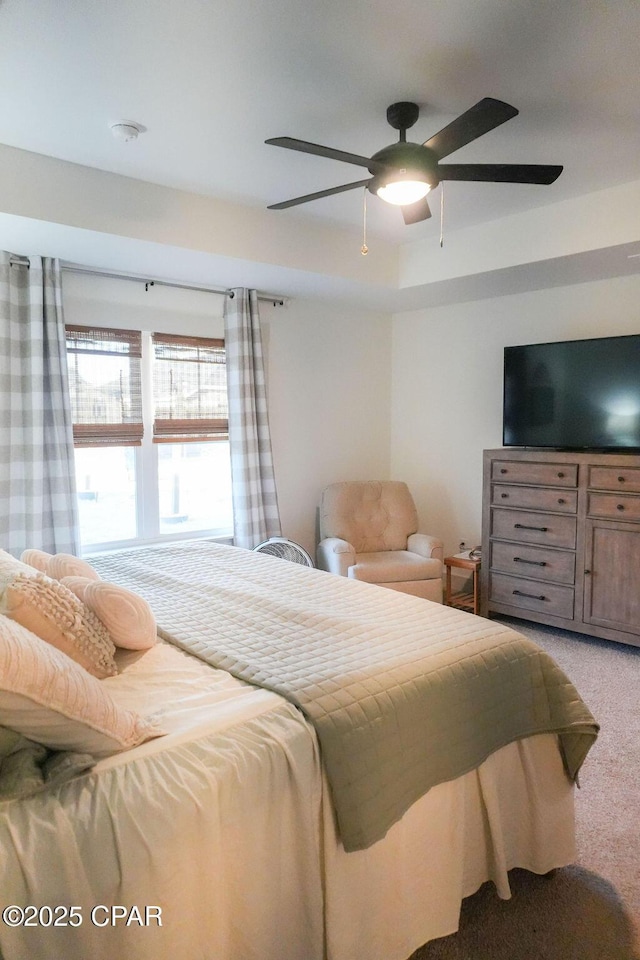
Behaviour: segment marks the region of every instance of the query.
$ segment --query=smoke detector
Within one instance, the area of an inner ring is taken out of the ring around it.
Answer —
[[[145,128],[140,124],[132,121],[125,120],[121,120],[110,125],[110,129],[115,139],[126,142],[136,140],[141,132],[144,132]]]

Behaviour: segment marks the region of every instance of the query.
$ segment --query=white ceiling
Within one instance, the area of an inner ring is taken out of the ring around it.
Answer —
[[[455,161],[561,163],[565,171],[554,185],[447,184],[447,226],[453,230],[640,179],[640,3],[636,0],[231,0],[0,0],[0,143],[161,184],[258,207],[367,176],[353,166],[264,145],[266,137],[289,135],[368,156],[397,137],[384,118],[387,105],[400,99],[415,100],[422,109],[410,139],[422,142],[485,95],[505,100],[520,109],[520,115],[455,154]],[[369,200],[368,229],[393,242],[422,239],[437,232],[439,196],[433,200],[434,218],[405,228],[399,212],[373,197]],[[355,225],[362,221],[362,192],[357,190],[270,215],[277,218],[308,217]],[[148,129],[135,143],[114,141],[108,124],[121,119],[137,121]]]

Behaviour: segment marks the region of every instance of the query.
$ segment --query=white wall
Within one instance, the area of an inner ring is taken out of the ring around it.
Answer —
[[[396,315],[393,321],[391,432],[391,477],[407,481],[414,495],[424,530],[444,538],[446,552],[455,552],[461,539],[474,546],[481,538],[482,449],[502,446],[502,366],[504,345],[640,333],[640,277],[633,276]]]
[[[315,551],[317,506],[321,489],[330,482],[353,479],[385,479],[389,478],[391,321],[388,315],[327,306],[316,302],[295,300],[285,309],[267,307],[261,314],[268,334],[268,393],[273,449],[283,534],[303,544],[308,550]]]
[[[385,314],[338,307],[317,302],[293,299],[286,308],[260,303],[265,354],[271,433],[283,535],[299,542],[314,555],[316,539],[316,512],[320,492],[327,483],[345,479],[388,479],[389,473],[391,382],[391,318]],[[206,336],[224,336],[222,296],[155,285],[145,292],[144,283],[92,277],[64,271],[65,322]]]

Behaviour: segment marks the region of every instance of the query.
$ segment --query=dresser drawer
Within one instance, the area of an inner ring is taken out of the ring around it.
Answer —
[[[491,546],[490,563],[491,569],[516,576],[524,576],[544,581],[573,585],[575,577],[575,553],[528,545],[502,542],[493,542]]]
[[[590,516],[608,519],[627,520],[636,521],[640,520],[640,497],[609,494],[590,493],[588,500],[588,512]]]
[[[492,463],[492,480],[511,483],[538,484],[550,486],[571,487],[577,487],[578,471],[578,464],[561,464],[520,461],[497,460]]]
[[[576,518],[564,516],[494,508],[492,512],[492,538],[573,549],[576,544]]]
[[[511,506],[528,509],[554,511],[575,514],[577,510],[577,490],[561,490],[539,487],[518,486],[505,484],[495,484],[493,488],[492,500],[495,505]]]
[[[611,467],[590,466],[589,471],[589,487],[601,490],[613,490],[625,493],[640,493],[640,468],[627,468],[623,466]]]
[[[560,586],[532,581],[504,575],[492,573],[490,577],[490,598],[495,602],[571,620],[574,612],[574,592],[572,588],[565,586]]]

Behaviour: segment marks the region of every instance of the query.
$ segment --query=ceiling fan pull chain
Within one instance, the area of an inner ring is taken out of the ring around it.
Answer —
[[[365,187],[363,193],[363,243],[361,247],[361,254],[365,257],[368,253],[368,247],[366,241],[366,225],[367,203],[367,187]]]
[[[440,183],[441,192],[440,215],[440,247],[443,248],[444,238],[444,182]]]

